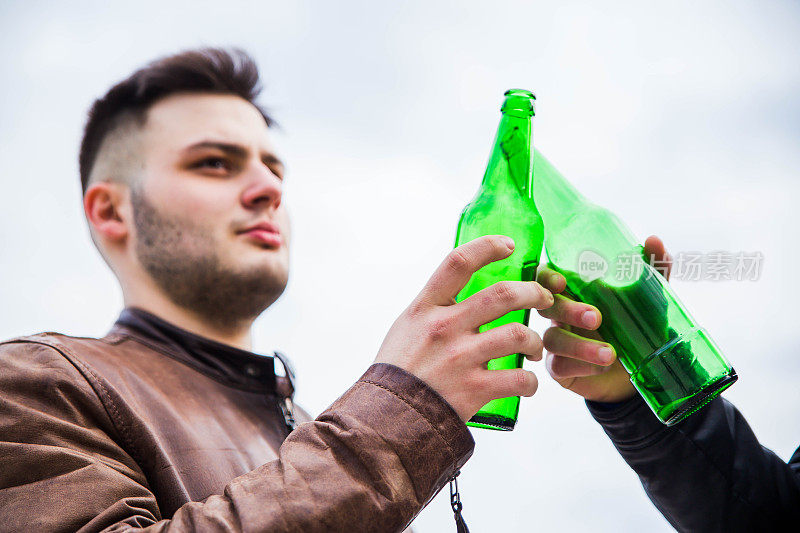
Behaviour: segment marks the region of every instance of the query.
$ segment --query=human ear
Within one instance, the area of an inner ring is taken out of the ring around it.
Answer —
[[[83,201],[85,214],[91,229],[105,240],[120,242],[128,236],[128,222],[122,213],[122,205],[125,200],[124,187],[120,184],[109,182],[96,182],[89,187],[84,195]]]

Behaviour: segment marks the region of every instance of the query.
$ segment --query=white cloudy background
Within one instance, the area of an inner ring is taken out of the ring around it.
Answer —
[[[294,221],[292,278],[285,294],[255,325],[256,349],[282,348],[293,358],[300,376],[299,401],[318,413],[350,385],[370,363],[386,331],[452,246],[457,218],[479,184],[496,124],[502,92],[509,87],[531,88],[537,93],[536,144],[589,198],[617,212],[642,239],[653,232],[663,237],[671,251],[761,251],[766,259],[758,282],[675,282],[676,289],[701,323],[709,328],[741,376],[727,396],[741,408],[762,442],[786,459],[800,442],[800,346],[797,309],[798,209],[800,154],[800,8],[793,2],[468,2],[77,2],[7,1],[0,3],[0,154],[3,190],[0,201],[0,338],[48,330],[101,336],[114,321],[122,302],[118,285],[91,244],[81,210],[77,153],[85,110],[110,85],[153,57],[200,45],[239,45],[252,53],[261,66],[266,89],[262,99],[284,127],[278,141],[289,168],[285,197]],[[508,435],[473,429],[477,447],[461,478],[465,515],[473,531],[671,531],[579,400],[553,383],[540,364],[533,364],[542,384],[536,395],[523,403],[518,429]],[[440,494],[415,522],[418,532],[448,531],[454,527],[446,494]],[[539,318],[530,325],[541,332],[546,324]]]

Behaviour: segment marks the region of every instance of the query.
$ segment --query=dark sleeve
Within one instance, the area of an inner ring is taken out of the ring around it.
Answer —
[[[591,414],[602,426],[625,461],[637,473],[648,496],[663,515],[677,530],[697,532],[780,531],[800,530],[800,449],[794,453],[789,465],[759,443],[743,416],[733,405],[720,397],[687,419],[672,427],[663,426],[638,395],[630,401],[613,405],[587,402]]]
[[[299,425],[280,447],[278,459],[230,481],[222,493],[181,507],[170,517],[163,517],[142,471],[120,444],[110,417],[87,379],[51,347],[29,344],[0,346],[0,506],[3,531],[220,531],[318,532],[325,531],[401,531],[469,458],[475,445],[469,432],[450,405],[419,379],[392,365],[374,364],[348,391],[315,420]]]

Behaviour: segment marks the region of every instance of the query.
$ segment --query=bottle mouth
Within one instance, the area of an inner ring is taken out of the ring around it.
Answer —
[[[501,112],[522,118],[526,118],[535,115],[534,103],[536,98],[533,92],[523,89],[509,89],[504,93],[505,99],[501,108]]]
[[[534,93],[528,90],[524,89],[509,89],[503,94],[507,97],[512,96],[518,96],[533,99],[535,100],[536,98]]]

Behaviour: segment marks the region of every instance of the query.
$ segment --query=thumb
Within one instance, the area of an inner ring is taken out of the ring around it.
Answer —
[[[663,242],[658,236],[652,235],[645,240],[644,247],[644,253],[648,261],[653,266],[668,280],[671,270],[673,261],[671,255],[667,252]]]

